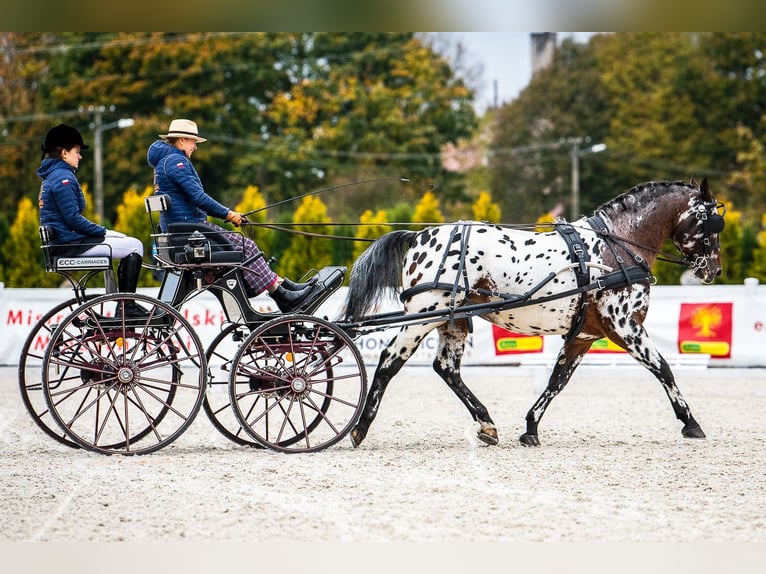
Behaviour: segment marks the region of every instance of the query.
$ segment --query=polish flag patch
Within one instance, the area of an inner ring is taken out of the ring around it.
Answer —
[[[61,181],[62,185],[69,185],[70,181],[69,179],[65,179]]]
[[[177,168],[181,168],[185,166],[184,162],[178,162],[176,165]]]

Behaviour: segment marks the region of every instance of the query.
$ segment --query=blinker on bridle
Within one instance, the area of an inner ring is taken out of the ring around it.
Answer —
[[[708,263],[708,259],[713,250],[720,247],[720,242],[712,244],[711,237],[722,232],[725,226],[725,221],[724,216],[726,212],[726,206],[721,202],[711,201],[713,202],[702,202],[696,206],[695,212],[695,216],[697,220],[702,222],[703,230],[704,255],[696,255],[695,260],[691,261],[687,259],[687,264],[694,270],[700,269],[706,267]],[[722,213],[719,213],[719,209],[722,209]]]

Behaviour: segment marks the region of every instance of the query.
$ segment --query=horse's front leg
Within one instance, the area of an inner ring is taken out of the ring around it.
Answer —
[[[459,321],[451,325],[446,323],[439,328],[440,340],[433,366],[434,370],[446,383],[466,407],[475,421],[481,425],[476,435],[481,441],[489,445],[495,445],[499,442],[497,430],[486,408],[470,390],[465,384],[460,375],[460,366],[465,346],[465,342],[467,335],[467,321]]]
[[[622,333],[612,336],[616,343],[621,344],[631,356],[644,366],[660,381],[670,401],[676,417],[683,423],[682,435],[687,438],[706,438],[705,434],[693,416],[687,403],[676,384],[673,374],[668,363],[659,352],[655,345],[649,338],[643,325],[637,324],[629,324],[630,329],[629,333]],[[622,336],[622,342],[618,339]]]
[[[520,436],[520,443],[525,446],[539,446],[538,431],[539,422],[552,400],[566,385],[585,354],[593,343],[592,339],[587,340],[575,339],[565,343],[559,353],[546,388],[533,405],[526,415],[526,432]]]
[[[433,325],[403,327],[382,352],[369,390],[366,398],[364,407],[359,419],[349,435],[354,447],[358,447],[365,438],[371,425],[377,414],[384,393],[390,381],[398,372],[418,347],[429,331],[433,329]]]

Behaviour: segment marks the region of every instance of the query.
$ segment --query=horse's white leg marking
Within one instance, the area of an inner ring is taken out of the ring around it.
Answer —
[[[467,408],[475,421],[479,423],[480,428],[477,434],[478,438],[484,442],[491,445],[497,444],[498,440],[497,430],[486,408],[464,383],[460,374],[460,365],[464,350],[467,333],[467,327],[464,321],[453,324],[445,323],[439,327],[439,344],[433,364],[434,369]]]

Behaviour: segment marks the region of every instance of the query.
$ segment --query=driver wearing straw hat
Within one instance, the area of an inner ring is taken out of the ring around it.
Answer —
[[[267,265],[265,257],[255,257],[261,253],[254,241],[209,222],[208,215],[232,222],[236,227],[247,221],[242,214],[228,208],[206,193],[199,176],[191,161],[191,157],[198,144],[208,141],[199,135],[197,124],[189,119],[173,119],[166,134],[160,134],[159,138],[149,146],[146,159],[154,171],[154,194],[164,194],[170,197],[170,208],[160,215],[160,228],[166,233],[171,223],[197,223],[201,230],[222,233],[234,245],[242,245],[244,240],[245,260],[253,260],[243,272],[248,296],[254,297],[266,290],[283,313],[288,313],[313,299],[314,291],[311,284],[295,283],[287,278],[281,278]]]

